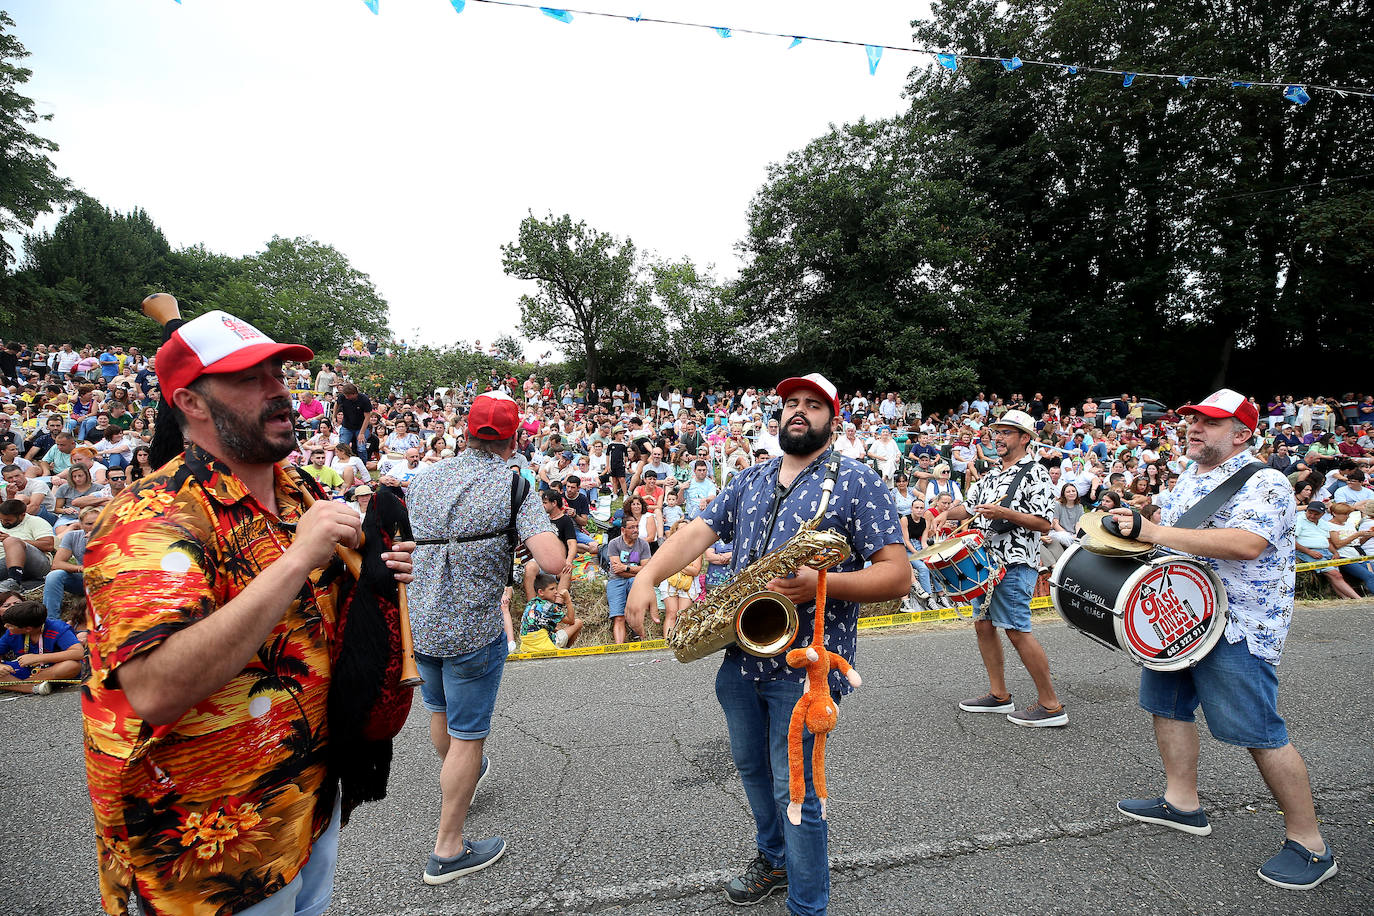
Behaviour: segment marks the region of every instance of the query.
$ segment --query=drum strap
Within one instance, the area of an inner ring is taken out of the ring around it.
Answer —
[[[1183,514],[1174,524],[1174,528],[1197,528],[1210,519],[1231,497],[1235,495],[1250,478],[1266,466],[1260,462],[1252,462],[1239,469]]]
[[[1001,507],[1009,508],[1023,480],[1035,462],[1031,461],[1022,464],[1010,483],[1005,496],[1000,502]],[[1017,527],[1016,523],[1006,519],[995,519],[988,526],[990,531],[999,534],[1004,534]]]

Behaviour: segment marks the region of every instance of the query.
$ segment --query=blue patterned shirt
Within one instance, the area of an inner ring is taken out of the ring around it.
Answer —
[[[1230,644],[1245,640],[1251,654],[1275,665],[1279,663],[1291,618],[1294,599],[1296,557],[1295,540],[1296,503],[1294,493],[1285,476],[1270,467],[1257,472],[1201,528],[1205,529],[1235,528],[1257,534],[1269,544],[1255,560],[1225,560],[1201,557],[1220,577],[1226,593],[1229,615],[1224,637]],[[1189,509],[1242,467],[1254,460],[1248,452],[1242,452],[1205,474],[1198,474],[1195,462],[1182,473],[1161,516],[1163,524],[1172,525]]]
[[[510,576],[512,559],[508,538],[504,535],[470,542],[418,546],[413,556],[414,580],[407,589],[415,651],[437,657],[459,656],[485,647],[503,634],[504,622],[500,607],[501,596]],[[410,484],[407,500],[414,536],[421,539],[477,534],[504,528],[510,521],[512,473],[499,456],[467,448],[453,458],[441,460]],[[523,542],[541,532],[557,533],[532,486],[517,514],[517,538]]]
[[[771,536],[764,530],[783,459],[778,457],[740,471],[700,515],[723,542],[733,542],[732,578],[754,557],[760,557],[785,544],[818,510],[828,450],[799,474],[790,493],[781,504]],[[852,547],[851,557],[833,571],[846,572],[862,569],[868,559],[885,545],[902,543],[891,494],[875,471],[851,458],[841,458],[840,472],[827,510],[819,528],[840,531]],[[785,653],[769,658],[758,658],[733,645],[726,649],[723,666],[737,670],[744,679],[804,681],[805,670],[786,665]],[[852,662],[855,657],[859,603],[831,600],[826,605],[826,647]],[[814,601],[800,606],[798,635],[791,648],[809,644],[814,630]],[[830,677],[831,694],[845,694],[851,689],[848,681],[832,669]]]

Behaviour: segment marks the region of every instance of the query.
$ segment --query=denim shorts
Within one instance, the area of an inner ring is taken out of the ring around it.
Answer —
[[[1139,705],[1147,712],[1165,718],[1188,722],[1195,722],[1195,711],[1201,704],[1211,733],[1218,741],[1245,748],[1270,749],[1284,747],[1289,740],[1285,724],[1277,709],[1278,680],[1276,666],[1252,655],[1245,640],[1232,644],[1223,638],[1211,652],[1194,667],[1168,672],[1143,669],[1140,682]]]
[[[1030,603],[1039,571],[1027,564],[1013,564],[1006,567],[1003,578],[993,589],[991,595],[971,600],[976,618],[989,620],[995,627],[1008,630],[1027,632],[1031,631],[1031,616]]]
[[[491,719],[508,650],[505,634],[501,633],[489,646],[462,655],[439,658],[416,652],[415,657],[423,682],[421,689],[423,707],[432,713],[446,714],[448,735],[459,740],[481,740],[489,734]]]

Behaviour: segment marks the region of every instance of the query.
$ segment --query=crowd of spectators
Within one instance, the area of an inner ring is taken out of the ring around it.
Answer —
[[[551,595],[568,591],[573,565],[589,565],[581,575],[605,578],[613,607],[633,575],[632,557],[655,550],[677,525],[696,517],[734,473],[778,455],[779,398],[773,389],[669,387],[645,393],[626,385],[552,384],[549,378],[489,376],[412,397],[398,391],[371,398],[350,377],[353,356],[378,348],[360,341],[346,359],[312,368],[288,364],[285,377],[297,411],[300,448],[292,457],[332,495],[364,510],[376,487],[392,487],[403,495],[412,480],[465,446],[465,407],[483,390],[503,390],[519,402],[523,413],[512,463],[545,495],[551,516],[568,520],[569,562]],[[980,393],[956,406],[931,411],[895,392],[851,391],[844,395],[835,446],[840,453],[870,464],[892,488],[909,551],[914,554],[950,534],[948,511],[997,459],[988,423],[1013,407],[1028,412],[1037,424],[1036,454],[1052,476],[1059,500],[1054,527],[1043,539],[1042,564],[1048,568],[1069,544],[1084,510],[1129,505],[1157,518],[1185,464],[1181,418],[1130,395],[1081,401]],[[7,568],[0,588],[16,592],[25,581],[44,580],[46,606],[55,614],[64,592],[80,592],[80,560],[89,523],[120,490],[152,471],[148,456],[160,399],[154,358],[135,349],[11,344],[0,346],[0,469],[5,483],[0,518]],[[1374,394],[1300,398],[1278,394],[1256,406],[1262,423],[1253,445],[1257,457],[1288,475],[1303,513],[1298,546],[1307,558],[1361,555],[1374,533],[1374,504],[1365,478],[1374,450]],[[698,573],[661,594],[667,619],[723,581],[732,545],[718,542],[699,561]],[[1333,589],[1347,598],[1374,579],[1365,563],[1327,570]],[[929,592],[920,562],[913,564],[913,579]],[[615,638],[633,637],[621,625]]]

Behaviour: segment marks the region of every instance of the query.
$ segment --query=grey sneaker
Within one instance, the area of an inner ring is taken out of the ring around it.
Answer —
[[[0,592],[8,592],[16,594],[22,594],[22,587],[21,583],[11,577],[0,581]]]
[[[760,852],[741,876],[730,880],[725,889],[725,894],[728,901],[739,906],[748,906],[760,903],[775,891],[780,890],[786,891],[788,884],[788,876],[785,868],[774,868]]]
[[[991,693],[982,697],[965,700],[959,703],[959,707],[962,711],[977,713],[1009,713],[1016,709],[1009,693],[1005,698],[1000,698]]]
[[[423,876],[424,883],[435,886],[444,884],[466,875],[482,870],[492,865],[504,855],[506,848],[503,838],[495,837],[474,842],[465,840],[462,854],[449,858],[440,858],[431,854]]]
[[[1055,710],[1048,710],[1041,704],[1037,703],[1026,709],[1008,714],[1007,719],[1014,724],[1027,727],[1047,727],[1067,725],[1068,719],[1066,709],[1062,704]]]

